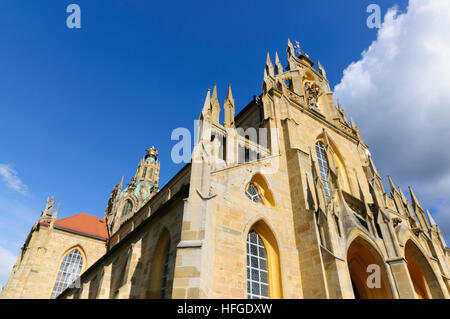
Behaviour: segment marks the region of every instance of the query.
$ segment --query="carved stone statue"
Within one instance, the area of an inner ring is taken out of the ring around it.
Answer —
[[[112,212],[113,205],[115,201],[118,191],[118,189],[119,185],[115,185],[115,186],[111,192],[106,209],[105,214],[107,216],[109,216]]]
[[[54,202],[54,197],[52,196],[51,198],[47,200],[46,207],[44,211],[43,210],[42,215],[51,216],[52,210],[53,210]]]
[[[318,109],[318,100],[319,90],[316,86],[316,88],[311,87],[310,81],[305,84],[306,102],[308,106],[308,107]]]
[[[134,190],[136,187],[136,177],[134,177],[131,179],[131,183],[128,184],[128,190],[130,191],[134,191]]]

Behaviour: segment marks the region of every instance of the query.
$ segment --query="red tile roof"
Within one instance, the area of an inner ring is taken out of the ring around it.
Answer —
[[[106,239],[108,238],[108,234],[105,220],[101,218],[85,213],[80,213],[75,215],[55,221],[54,226],[56,228],[62,228],[65,230],[70,230],[83,234],[101,238]]]

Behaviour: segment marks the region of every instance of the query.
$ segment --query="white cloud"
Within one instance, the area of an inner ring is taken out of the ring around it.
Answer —
[[[360,129],[364,139],[371,147],[371,151],[380,173],[391,175],[396,183],[404,188],[411,185],[422,204],[434,208],[437,222],[441,224],[444,235],[450,238],[450,90],[450,0],[410,0],[407,11],[401,14],[394,8],[389,10],[375,40],[368,49],[363,52],[360,60],[349,65],[346,69],[340,83],[334,89],[336,97],[340,99],[347,114],[352,116]]]
[[[1,176],[3,180],[9,188],[17,192],[22,194],[26,194],[28,190],[28,186],[24,184],[18,176],[17,172],[13,169],[11,165],[7,164],[0,164],[0,176]]]
[[[11,253],[7,250],[1,247],[0,248],[0,292],[2,287],[6,285],[7,282],[11,273],[12,268],[14,265],[16,261],[17,257],[16,257]]]

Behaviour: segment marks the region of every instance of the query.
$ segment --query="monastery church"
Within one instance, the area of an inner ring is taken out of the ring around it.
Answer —
[[[192,159],[163,188],[158,188],[160,165],[157,148],[146,149],[130,182],[121,181],[112,189],[103,218],[84,213],[57,219],[58,208],[53,197],[48,200],[45,209],[27,237],[0,298],[50,298],[73,299],[154,298],[249,298],[254,299],[351,298],[450,298],[450,253],[438,224],[409,187],[410,201],[389,176],[389,189],[385,189],[380,175],[354,121],[348,118],[339,102],[335,105],[325,70],[318,61],[317,70],[308,55],[288,41],[286,66],[282,65],[276,52],[274,61],[267,55],[261,92],[236,115],[231,86],[222,107],[217,97],[217,88],[208,91],[200,112]],[[219,119],[223,107],[224,121]]]

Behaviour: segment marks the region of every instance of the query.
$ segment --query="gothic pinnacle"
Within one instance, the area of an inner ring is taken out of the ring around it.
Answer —
[[[396,189],[395,185],[392,180],[390,176],[388,174],[388,178],[390,186],[391,194],[395,192],[393,191],[396,191]]]
[[[208,88],[207,93],[205,99],[204,105],[202,111],[203,116],[206,117],[209,111],[211,103],[211,99],[210,94],[211,90],[209,89]]]
[[[228,90],[226,100],[232,101],[234,102],[233,96],[232,95],[231,84],[228,85]]]
[[[421,208],[422,208],[422,207],[416,196],[413,191],[411,187],[407,187],[409,188],[410,195],[412,200],[413,205],[415,205]]]
[[[229,85],[226,99],[224,103],[224,113],[225,111],[224,126],[227,128],[234,127],[235,104],[233,96],[232,97],[231,85]]]
[[[52,216],[52,218],[56,220],[60,204],[60,202],[59,200],[56,208]]]
[[[404,203],[408,202],[405,195],[404,194],[401,188],[399,187],[398,186],[398,190],[402,199]]]
[[[289,38],[288,39],[287,49],[288,59],[292,57],[295,57],[295,51],[294,47]]]
[[[357,127],[352,117],[350,117],[351,125],[353,129],[356,129]]]
[[[265,70],[265,76],[266,74],[271,76],[274,77],[274,70],[273,65],[270,58],[269,52],[267,52],[267,56]]]
[[[217,92],[217,85],[215,84],[213,89],[213,93],[211,99],[211,112],[213,121],[218,123],[219,122],[220,106],[218,99]]]
[[[276,51],[275,56],[275,71],[276,75],[279,75],[283,73],[283,67],[279,59],[278,53]]]
[[[211,99],[213,100],[217,100],[217,86],[215,83],[214,86],[213,91]]]
[[[437,223],[436,223],[428,209],[426,209],[427,216],[430,224],[432,227],[435,226],[437,226]]]
[[[269,52],[267,52],[266,65],[272,66],[272,62],[271,61]]]
[[[344,111],[342,107],[339,99],[337,100],[338,110],[343,113]]]
[[[319,60],[318,62],[318,67],[319,71],[322,75],[325,79],[326,77],[326,72],[322,65],[321,64]]]

